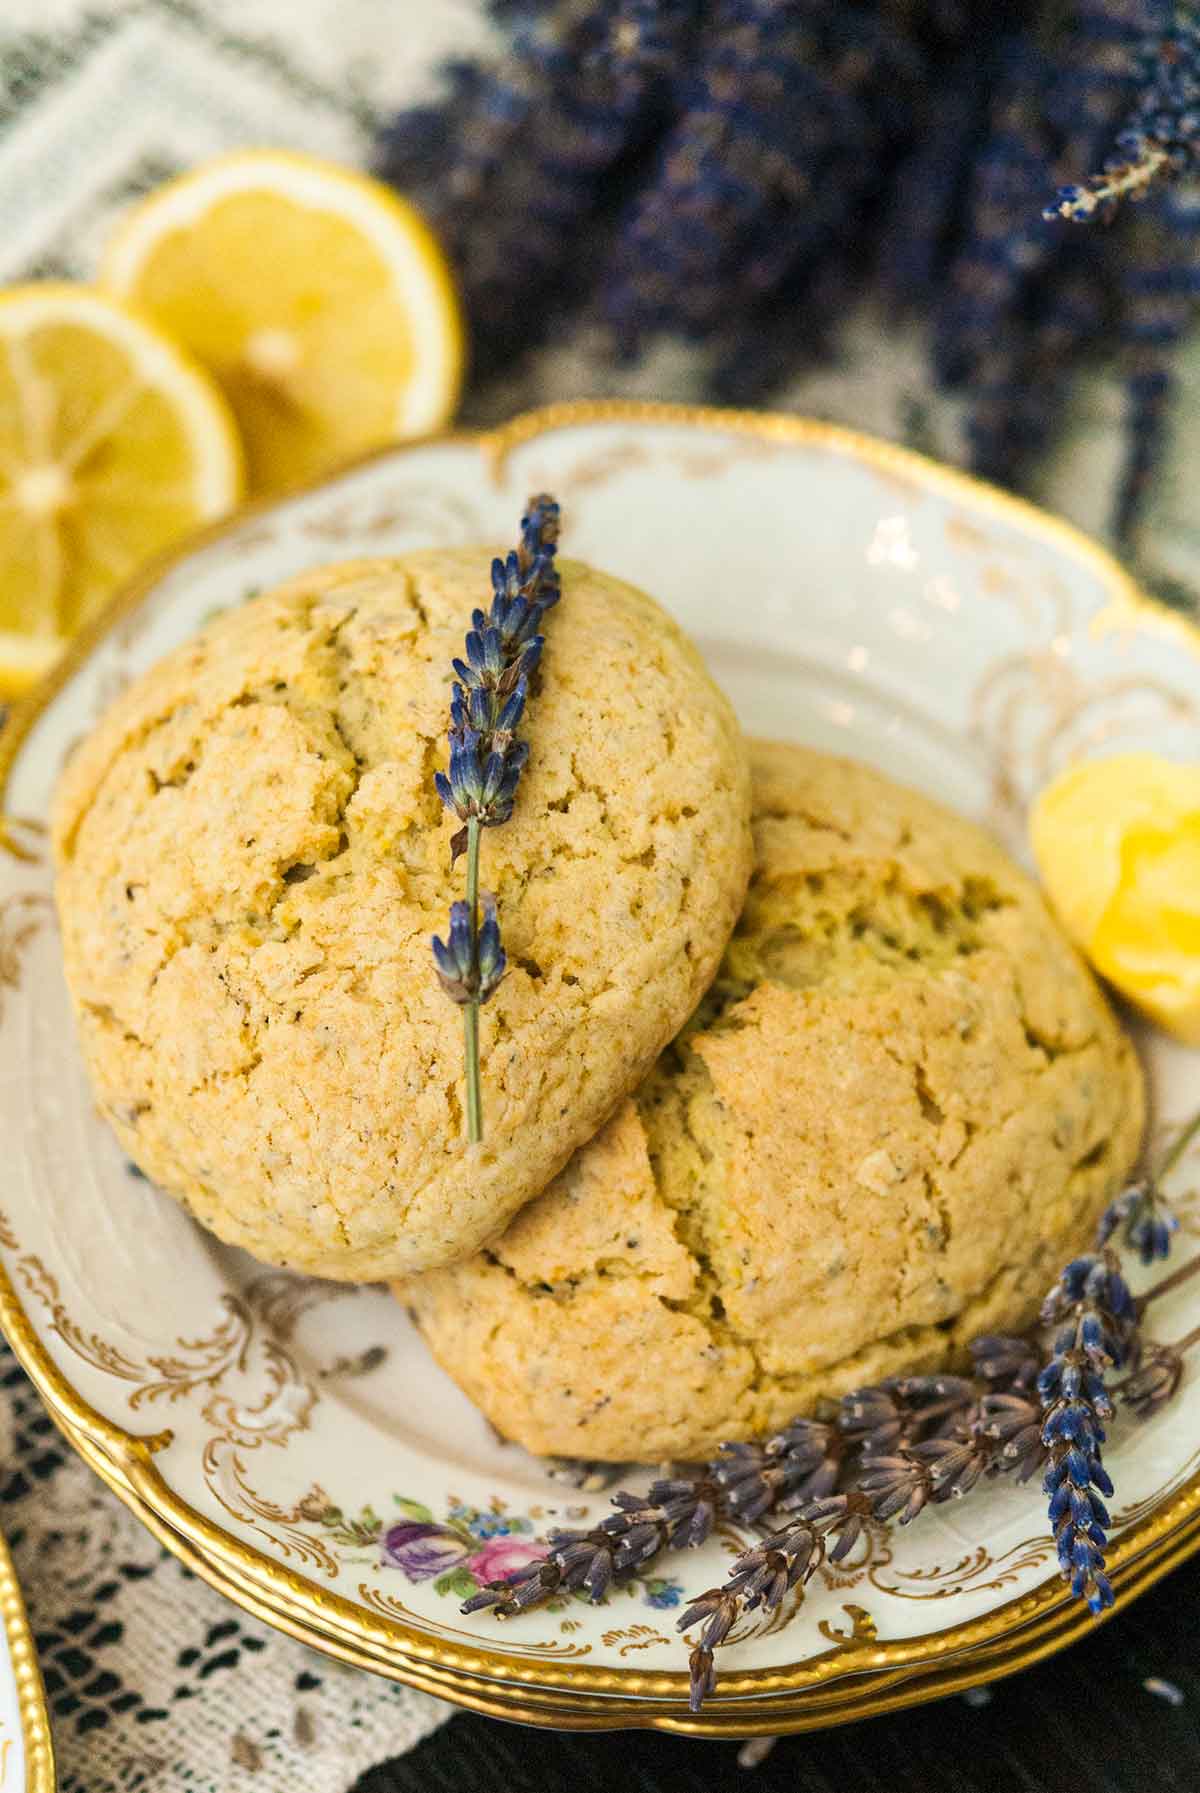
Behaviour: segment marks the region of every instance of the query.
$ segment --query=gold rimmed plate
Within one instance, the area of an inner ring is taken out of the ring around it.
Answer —
[[[793,1609],[747,1624],[727,1651],[719,1695],[698,1722],[687,1717],[683,1653],[673,1625],[685,1593],[721,1578],[725,1544],[653,1568],[599,1609],[572,1601],[506,1625],[458,1611],[469,1588],[536,1554],[545,1528],[600,1517],[605,1497],[572,1494],[516,1448],[503,1446],[427,1356],[399,1307],[377,1289],[353,1290],[267,1270],[217,1245],[127,1167],[89,1101],[60,970],[43,824],[61,760],[118,688],[219,609],[320,561],[505,537],[528,490],[551,486],[565,502],[570,551],[648,587],[681,618],[754,731],[857,754],[990,824],[1019,852],[1030,793],[1077,755],[1140,745],[1200,761],[1200,660],[1187,627],[1152,608],[1104,551],[1047,514],[894,446],[802,419],[615,403],[555,407],[489,433],[444,438],[379,454],[312,490],[251,510],[203,537],[122,596],[0,738],[7,851],[0,856],[0,1118],[12,1147],[0,1218],[0,1318],[65,1432],[159,1534],[234,1598],[322,1649],[530,1722],[649,1723],[722,1735],[769,1704],[772,1730],[851,1715],[868,1698],[900,1698],[975,1657],[980,1673],[1045,1637],[1064,1642],[1083,1622],[1057,1577],[1037,1492],[994,1484],[900,1532],[874,1528],[845,1566],[823,1570]],[[1128,1587],[1173,1542],[1190,1550],[1200,1507],[1200,1395],[1189,1376],[1177,1401],[1138,1432],[1119,1432],[1111,1457],[1119,1491],[1113,1565]],[[1178,1124],[1195,1088],[1200,1055],[1143,1033],[1156,1131]],[[1188,1292],[1162,1300],[1164,1335],[1187,1331]]]

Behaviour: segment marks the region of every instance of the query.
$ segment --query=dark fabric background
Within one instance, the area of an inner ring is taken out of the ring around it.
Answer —
[[[848,1727],[780,1739],[759,1767],[739,1767],[737,1746],[635,1732],[582,1735],[537,1731],[463,1713],[397,1761],[372,1770],[359,1781],[353,1793],[625,1793],[718,1793],[740,1787],[747,1793],[1200,1793],[1200,1560],[1179,1570],[1085,1640],[1046,1662],[981,1690]],[[1181,1704],[1144,1683],[1168,1682]]]

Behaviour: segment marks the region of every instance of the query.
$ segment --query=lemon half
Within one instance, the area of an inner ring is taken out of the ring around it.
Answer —
[[[237,501],[242,488],[242,459],[235,424],[219,392],[196,366],[153,326],[110,297],[81,286],[37,282],[0,293],[0,698],[16,695],[48,668],[67,639],[138,564],[199,523],[218,516]]]
[[[455,287],[437,241],[416,212],[380,183],[317,159],[288,152],[257,150],[221,157],[155,191],[123,221],[103,260],[102,278],[114,292],[134,300],[209,370],[225,392],[242,430],[253,488],[274,491],[310,480],[343,458],[390,441],[431,432],[449,420],[457,401],[462,375],[463,333]]]

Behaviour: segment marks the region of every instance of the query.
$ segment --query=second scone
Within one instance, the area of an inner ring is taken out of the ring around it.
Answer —
[[[510,971],[482,1016],[485,1140],[464,1144],[462,1016],[439,988],[429,947],[464,879],[449,866],[454,820],[440,808],[432,776],[445,763],[452,659],[487,588],[491,551],[479,547],[337,566],[300,577],[222,615],[128,689],[68,764],[58,795],[54,830],[64,957],[85,1056],[100,1103],[132,1159],[219,1235],[269,1262],[356,1281],[404,1274],[468,1255],[543,1188],[649,1066],[706,989],[739,911],[750,868],[748,768],[737,722],[682,632],[651,599],[623,582],[567,559],[526,724],[531,753],[511,821],[484,834],[483,885],[497,894]]]
[[[709,1455],[718,1442],[767,1432],[831,1393],[951,1361],[975,1333],[1026,1323],[1061,1263],[1089,1237],[1099,1212],[1135,1160],[1143,1127],[1143,1086],[1135,1056],[1093,979],[1051,917],[1037,889],[982,830],[864,766],[791,746],[753,749],[756,864],[746,907],[716,980],[690,1025],[603,1131],[492,1246],[469,1261],[398,1288],[437,1358],[502,1433],[541,1455],[652,1460]]]

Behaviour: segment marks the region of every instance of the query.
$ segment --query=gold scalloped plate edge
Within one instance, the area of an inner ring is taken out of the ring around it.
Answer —
[[[0,1266],[0,1327],[69,1441],[176,1555],[194,1554],[196,1568],[252,1612],[316,1647],[417,1685],[417,1676],[446,1676],[448,1698],[455,1679],[476,1676],[522,1691],[563,1689],[570,1700],[586,1689],[639,1700],[658,1697],[684,1704],[687,1677],[680,1672],[601,1669],[581,1662],[569,1666],[487,1650],[485,1637],[472,1649],[394,1620],[376,1617],[342,1596],[328,1593],[219,1527],[176,1496],[153,1464],[153,1453],[171,1433],[138,1436],[109,1421],[80,1396],[41,1342],[6,1271]],[[498,482],[512,452],[544,434],[597,423],[693,428],[836,453],[919,490],[953,496],[1039,539],[1052,542],[1100,579],[1110,604],[1098,621],[1173,633],[1194,652],[1200,650],[1200,631],[1153,602],[1108,551],[1069,522],[971,476],[901,446],[831,423],[783,414],[621,400],[596,400],[550,405],[491,430],[447,432],[365,455],[305,488],[252,503],[158,558],[76,637],[47,677],[13,709],[0,736],[0,805],[21,744],[47,706],[110,631],[141,604],[167,572],[248,520],[363,466],[440,444],[475,444]],[[798,1694],[846,1676],[922,1668],[932,1672],[951,1658],[1025,1628],[1066,1603],[1061,1581],[1055,1577],[985,1616],[941,1632],[880,1644],[848,1642],[802,1665],[724,1675],[724,1700]],[[1188,1522],[1200,1514],[1200,1472],[1117,1538],[1109,1556],[1114,1574],[1187,1531],[1178,1561],[1200,1545]],[[703,1720],[661,1720],[663,1727],[703,1735]],[[1063,1644],[1094,1622],[1085,1612],[1063,1635]]]
[[[25,1793],[54,1793],[56,1781],[52,1740],[43,1683],[23,1598],[6,1543],[0,1537],[0,1605],[16,1689],[25,1763]]]

